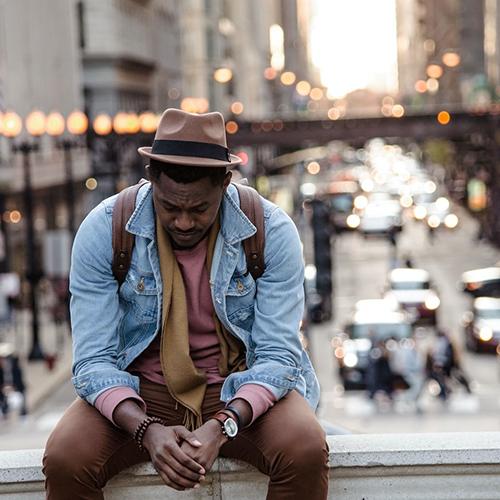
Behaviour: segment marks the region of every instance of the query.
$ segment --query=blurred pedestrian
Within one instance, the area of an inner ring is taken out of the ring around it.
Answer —
[[[394,252],[396,252],[397,246],[397,241],[396,236],[397,230],[394,226],[392,227],[391,227],[387,234],[389,242],[390,242],[392,249],[393,247]]]
[[[391,342],[390,357],[389,359],[392,372],[397,376],[399,376],[407,387],[400,395],[400,400],[407,402],[412,404],[417,412],[421,412],[420,397],[425,384],[426,377],[424,360],[418,351],[414,340],[406,338],[399,341],[395,339]]]
[[[413,268],[413,264],[410,256],[406,256],[405,259],[405,264],[406,268]]]
[[[392,399],[394,387],[394,375],[389,364],[389,352],[383,340],[378,340],[371,350],[369,356],[369,363],[366,374],[366,383],[368,391],[368,397],[371,399]]]
[[[436,342],[432,351],[430,362],[431,363],[429,376],[438,382],[440,389],[439,396],[445,401],[451,392],[449,382],[453,379],[457,380],[465,388],[467,392],[471,392],[468,380],[461,367],[457,350],[451,339],[448,331],[442,327],[437,330]]]
[[[435,228],[432,226],[428,224],[428,233],[429,241],[432,245],[434,243],[435,237]]]
[[[70,300],[69,285],[69,278],[56,278],[51,282],[53,293],[53,303],[51,304],[51,308],[53,319],[56,325],[61,325],[69,323],[69,304]]]
[[[486,240],[487,240],[487,233],[485,230],[484,223],[481,221],[480,220],[478,230],[476,236],[476,241],[479,242]]]
[[[27,415],[25,394],[26,388],[22,370],[18,357],[14,352],[14,347],[10,344],[5,343],[0,345],[0,404],[2,413],[4,417],[12,410],[11,406],[11,402],[15,400],[21,416]]]

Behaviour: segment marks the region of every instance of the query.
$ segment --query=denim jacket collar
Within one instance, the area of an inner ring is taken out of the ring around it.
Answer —
[[[221,229],[222,235],[225,241],[232,245],[249,237],[256,232],[256,228],[250,221],[242,211],[239,206],[237,191],[235,187],[230,185],[223,197],[221,207],[222,216],[221,218],[224,222]],[[156,220],[151,185],[146,185],[140,189],[138,197],[139,201],[134,212],[126,225],[126,230],[133,234],[154,240],[155,238],[155,224]]]
[[[249,220],[241,209],[239,204],[239,200],[237,190],[234,186],[230,185],[224,195],[221,207],[222,214],[221,219],[225,222],[222,226],[221,230],[225,241],[232,245],[253,235],[256,231],[256,227]]]
[[[126,230],[133,234],[147,238],[151,240],[155,240],[155,234],[156,216],[153,202],[152,189],[151,184],[147,184],[139,189],[138,197],[139,201],[136,206],[135,210],[126,225]]]

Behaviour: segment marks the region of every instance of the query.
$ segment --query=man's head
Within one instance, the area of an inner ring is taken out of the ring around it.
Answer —
[[[148,177],[152,183],[154,204],[158,217],[171,239],[174,248],[189,248],[194,246],[206,236],[217,215],[222,200],[222,196],[230,182],[232,174],[228,169],[242,162],[238,157],[230,154],[227,148],[224,120],[220,113],[210,113],[199,115],[187,113],[176,109],[169,109],[164,112],[158,127],[153,146],[139,149],[140,154],[150,159],[150,164],[147,168]]]

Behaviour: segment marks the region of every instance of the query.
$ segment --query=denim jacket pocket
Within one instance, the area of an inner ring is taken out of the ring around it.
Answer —
[[[149,274],[142,273],[133,267],[131,267],[120,290],[120,296],[127,304],[135,318],[140,322],[155,322],[157,318],[158,310],[157,284],[155,278]]]
[[[250,330],[254,317],[254,301],[256,289],[256,283],[250,275],[233,275],[230,281],[226,294],[226,306],[228,319],[233,324],[243,329]]]

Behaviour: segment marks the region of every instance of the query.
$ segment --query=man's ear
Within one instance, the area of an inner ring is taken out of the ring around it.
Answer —
[[[145,168],[148,180],[151,183],[153,183],[150,172],[150,167],[148,164]]]
[[[228,171],[224,179],[223,186],[223,192],[225,193],[229,184],[230,184],[232,177],[232,171]]]

